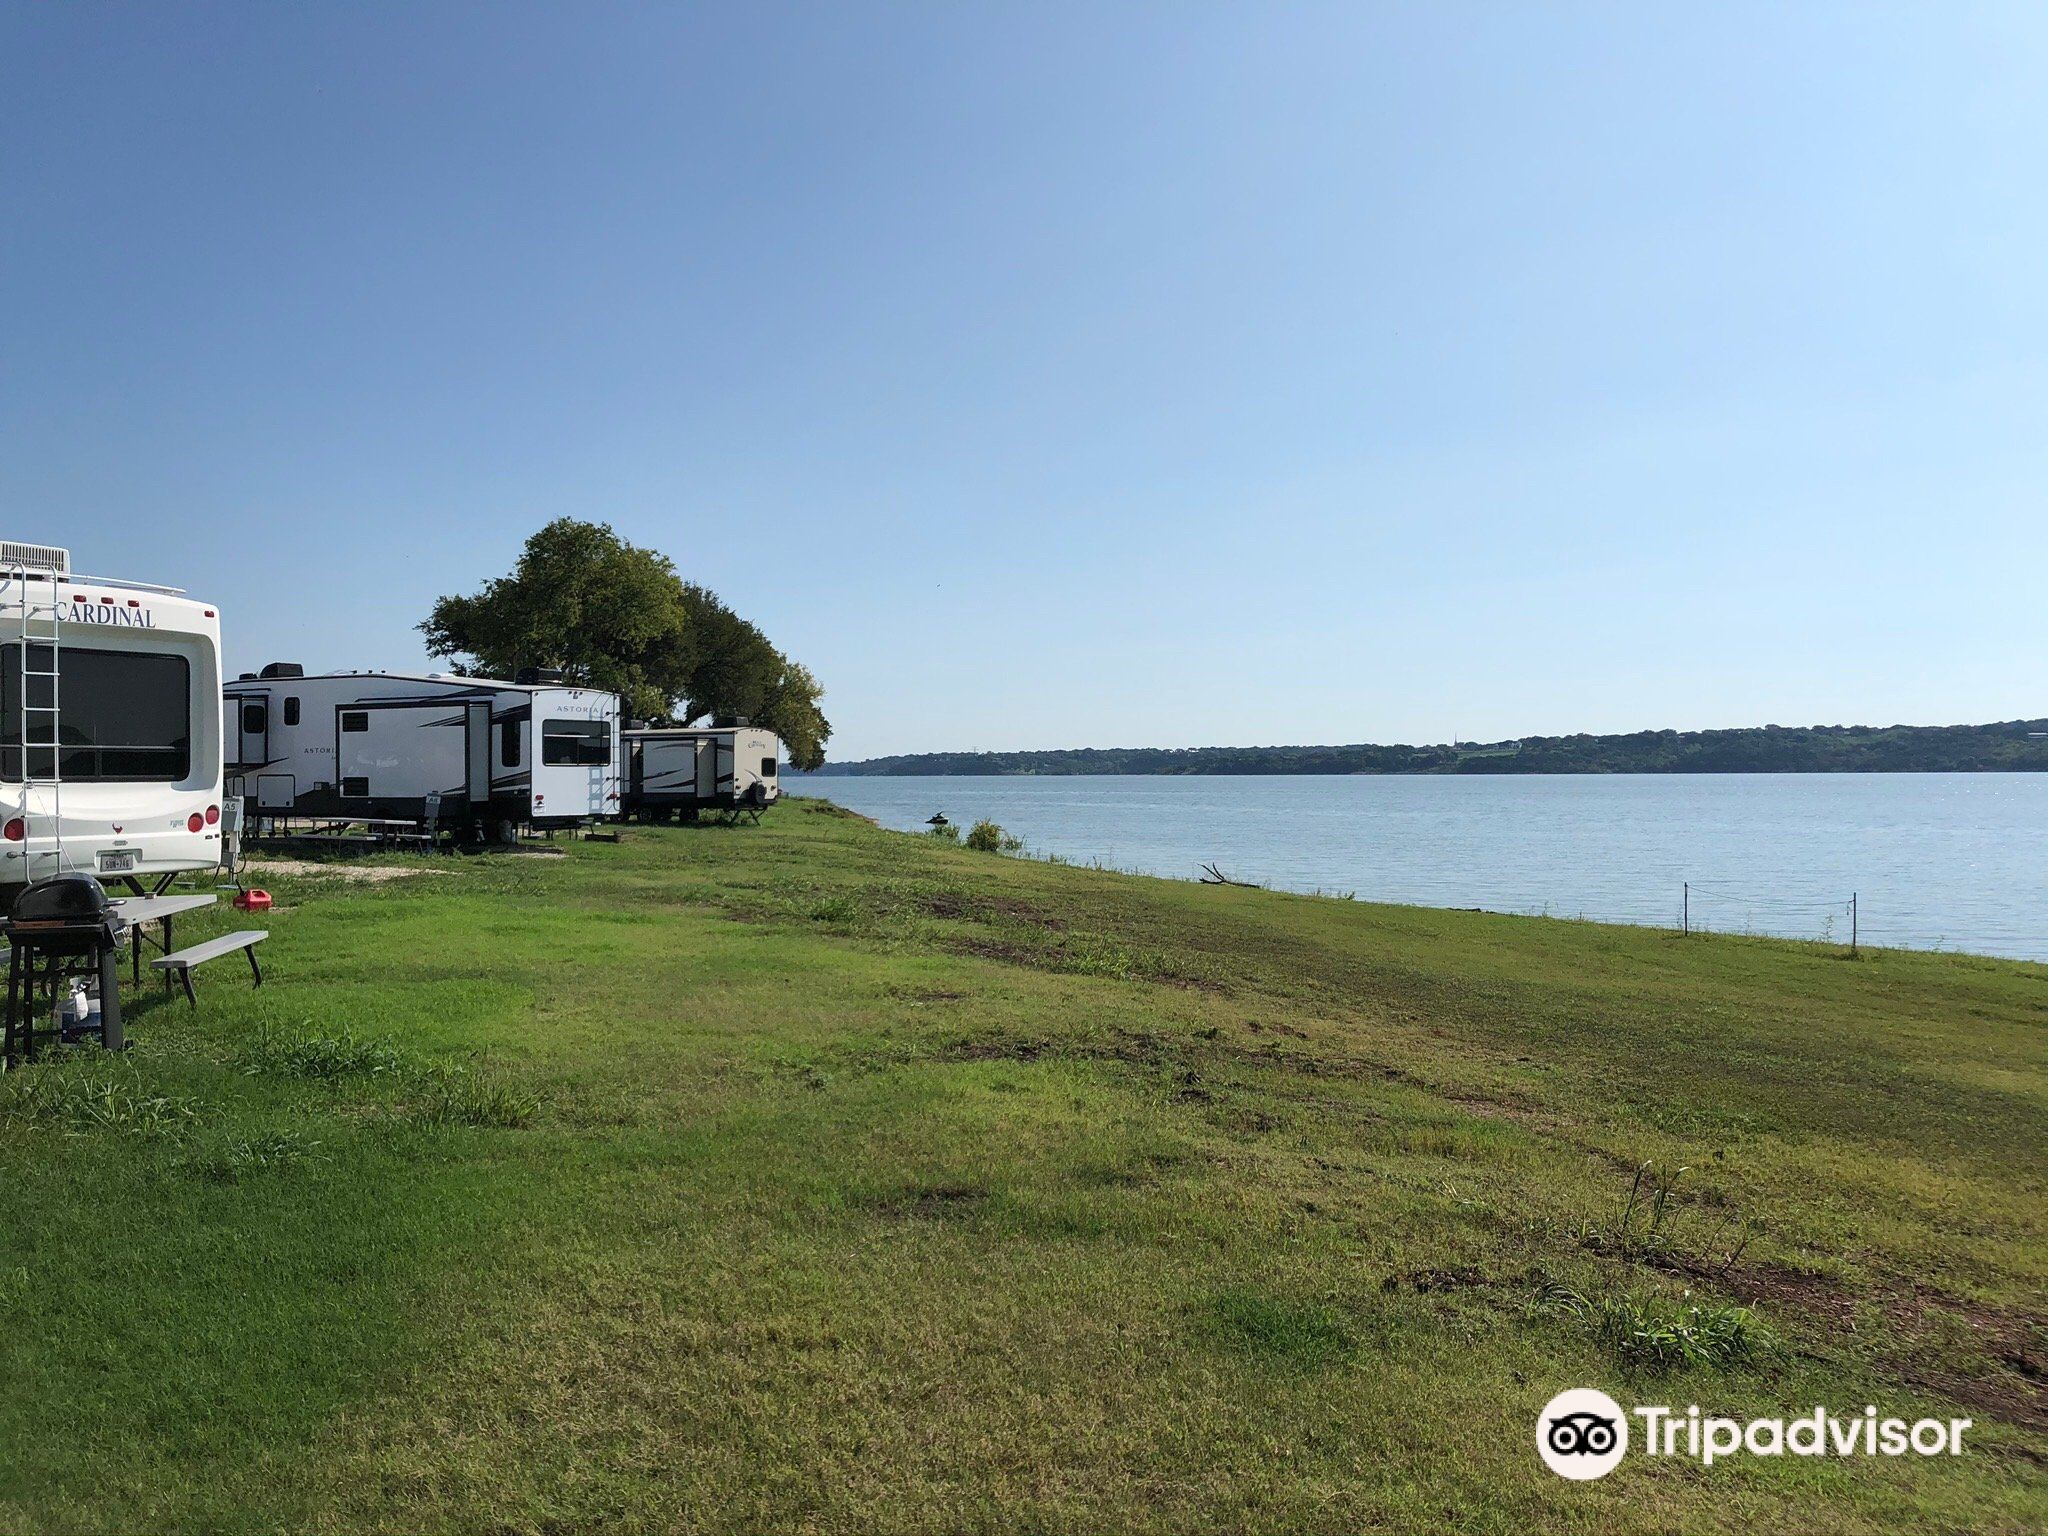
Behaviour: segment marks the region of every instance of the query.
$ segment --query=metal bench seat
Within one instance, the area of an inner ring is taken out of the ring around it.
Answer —
[[[246,954],[257,986],[262,985],[262,976],[255,952],[256,946],[268,938],[267,930],[246,930],[224,935],[150,961],[152,970],[175,973],[182,985],[190,1005],[197,1007],[191,979],[192,969],[237,950]]]

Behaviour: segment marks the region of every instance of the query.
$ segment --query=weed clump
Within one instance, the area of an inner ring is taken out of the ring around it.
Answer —
[[[237,1183],[246,1174],[319,1158],[319,1144],[292,1130],[280,1130],[249,1136],[232,1137],[218,1144],[197,1150],[183,1162],[186,1170],[199,1177],[217,1183]]]
[[[266,1029],[240,1055],[240,1067],[245,1076],[286,1076],[328,1081],[352,1077],[398,1077],[419,1070],[417,1064],[396,1046],[380,1039],[360,1037],[347,1028],[334,1036],[285,1036]]]
[[[1576,1319],[1586,1326],[1628,1366],[1654,1374],[1689,1367],[1727,1369],[1751,1363],[1770,1354],[1775,1346],[1769,1332],[1748,1308],[1730,1304],[1686,1300],[1675,1304],[1661,1298],[1627,1295],[1593,1298],[1555,1280],[1543,1286],[1538,1301],[1539,1310]]]
[[[346,1029],[334,1036],[285,1036],[266,1031],[241,1054],[241,1070],[247,1075],[289,1076],[326,1082],[367,1079],[392,1083],[407,1114],[416,1124],[432,1126],[461,1125],[507,1128],[525,1127],[538,1113],[543,1099],[538,1092],[501,1079],[475,1077],[464,1067],[424,1061],[387,1041],[359,1036]]]
[[[989,852],[1018,852],[1023,847],[1022,840],[1009,834],[998,824],[988,819],[980,819],[972,826],[965,837],[965,846],[976,851]]]
[[[811,920],[824,923],[849,924],[857,921],[864,915],[860,903],[848,895],[832,895],[824,898],[811,906],[809,913]]]
[[[433,1074],[413,1110],[412,1118],[419,1124],[434,1126],[456,1125],[477,1127],[516,1129],[529,1125],[541,1109],[542,1095],[520,1085],[502,1080],[474,1078],[459,1069]]]
[[[200,1116],[197,1103],[188,1098],[151,1091],[131,1067],[94,1061],[81,1063],[54,1062],[33,1071],[9,1071],[0,1082],[0,1117],[57,1126],[76,1134],[111,1131],[154,1137],[173,1136]]]

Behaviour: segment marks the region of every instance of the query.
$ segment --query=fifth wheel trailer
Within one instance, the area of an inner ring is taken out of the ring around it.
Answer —
[[[617,815],[620,809],[619,697],[544,679],[509,682],[435,674],[345,673],[309,676],[292,664],[273,663],[224,687],[229,770],[241,787],[246,818],[308,818],[407,822],[509,841],[519,827],[552,828]]]
[[[629,730],[623,733],[627,762],[627,780],[622,809],[641,818],[695,817],[701,811],[763,810],[781,796],[777,768],[782,745],[774,732],[758,727],[703,727]]]
[[[73,573],[68,550],[51,546],[0,540],[0,910],[20,886],[63,871],[157,885],[179,871],[213,867],[219,858],[222,787],[219,618],[216,608],[170,587]]]

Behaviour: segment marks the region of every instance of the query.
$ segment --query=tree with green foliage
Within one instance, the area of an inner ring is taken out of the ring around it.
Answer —
[[[421,625],[430,655],[453,659],[464,675],[512,677],[524,666],[558,669],[570,682],[618,693],[631,716],[652,717],[667,714],[671,700],[687,691],[699,657],[681,581],[666,556],[625,543],[610,527],[564,518],[549,523],[529,538],[511,575],[490,580],[475,594],[442,597]]]
[[[793,766],[809,772],[818,768],[825,762],[825,746],[832,729],[820,706],[823,690],[809,670],[802,665],[778,656],[780,671],[763,700],[756,718],[776,731]]]
[[[741,618],[710,591],[690,583],[683,588],[685,608],[689,615],[696,646],[693,669],[677,717],[682,724],[708,717],[761,719],[765,703],[785,661],[756,626]]]
[[[776,731],[793,766],[809,771],[822,765],[831,728],[821,709],[822,689],[810,671],[775,649],[757,627],[737,615],[711,592],[696,585],[685,585],[685,605],[691,615],[697,648],[696,663],[677,718],[684,724],[704,719],[746,719]]]
[[[777,651],[757,627],[740,617],[708,589],[682,581],[668,557],[623,541],[610,527],[562,517],[529,537],[513,573],[490,581],[474,594],[442,597],[421,626],[430,654],[453,660],[464,675],[511,677],[524,667],[554,668],[572,682],[619,693],[629,716],[665,723],[744,718],[778,732],[794,767],[812,770],[823,763],[830,727],[820,708],[822,690],[810,672]]]

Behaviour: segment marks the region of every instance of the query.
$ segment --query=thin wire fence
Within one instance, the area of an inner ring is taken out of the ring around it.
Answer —
[[[1682,886],[1680,928],[1686,934],[1712,932],[1815,939],[1821,942],[1846,944],[1853,954],[1859,948],[1861,921],[1859,896],[1852,892],[1846,897],[1774,889],[1762,892],[1723,882],[1686,881]]]

